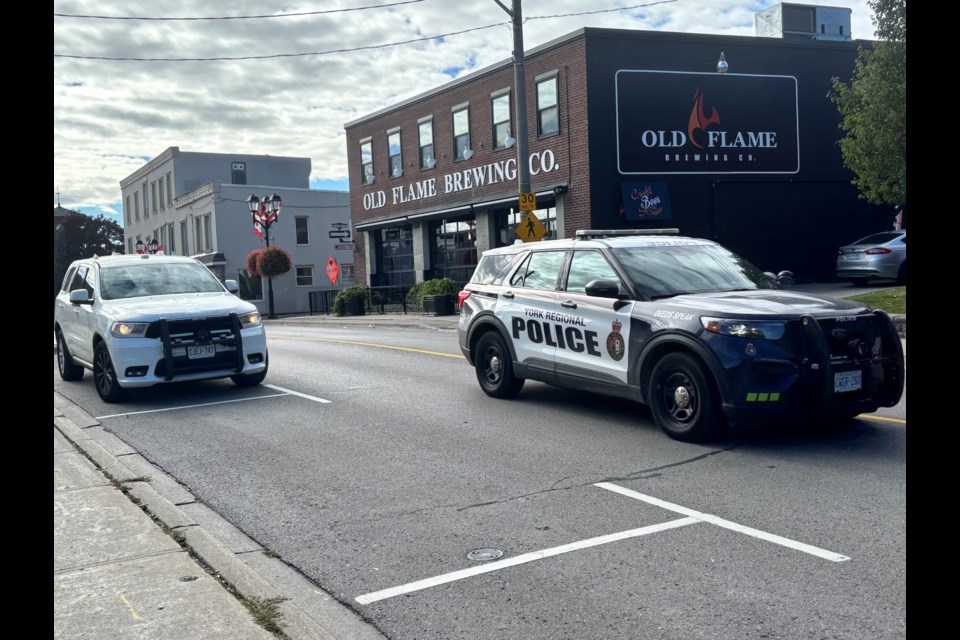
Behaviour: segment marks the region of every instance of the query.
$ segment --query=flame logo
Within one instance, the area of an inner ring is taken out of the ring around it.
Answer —
[[[710,105],[711,116],[707,117],[704,111],[703,102],[703,94],[698,87],[694,95],[694,105],[691,112],[688,124],[688,138],[692,144],[699,148],[705,148],[695,141],[694,132],[698,130],[704,131],[711,124],[720,124],[720,118],[718,110],[712,105]]]

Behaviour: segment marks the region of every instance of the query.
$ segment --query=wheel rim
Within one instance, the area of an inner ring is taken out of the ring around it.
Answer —
[[[58,368],[60,373],[63,374],[64,370],[65,360],[62,336],[60,332],[57,332],[56,338],[57,342],[57,354]]]
[[[108,395],[111,391],[113,387],[115,377],[110,358],[108,353],[105,349],[101,349],[96,355],[96,363],[94,374],[97,387],[102,395]]]
[[[488,383],[492,385],[498,384],[502,378],[503,366],[500,351],[495,347],[491,346],[485,351],[484,358],[484,376]]]
[[[668,376],[664,383],[661,396],[662,406],[673,421],[680,424],[687,425],[695,419],[699,408],[699,395],[692,379],[684,373],[677,372]]]

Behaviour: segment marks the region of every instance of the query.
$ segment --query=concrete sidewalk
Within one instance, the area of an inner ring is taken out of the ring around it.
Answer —
[[[55,391],[54,402],[54,639],[227,640],[268,640],[279,637],[294,640],[383,640],[384,636],[335,599],[196,500],[184,488],[99,425],[98,421]],[[276,634],[259,625],[245,603],[262,612],[277,611],[264,619],[281,630]]]

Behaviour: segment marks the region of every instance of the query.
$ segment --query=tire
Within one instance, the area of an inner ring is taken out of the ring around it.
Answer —
[[[265,367],[260,373],[245,375],[247,374],[237,374],[230,377],[235,384],[242,387],[256,386],[262,383],[266,377],[269,366],[269,357],[267,353],[265,357]]]
[[[726,420],[721,408],[719,393],[711,375],[699,361],[684,353],[671,353],[662,358],[655,366],[652,372],[648,397],[654,419],[667,435],[674,439],[689,442],[703,441],[720,435],[726,427]]]
[[[60,329],[57,329],[55,336],[57,347],[57,351],[58,369],[61,379],[65,381],[74,381],[81,380],[84,374],[84,368],[74,362],[70,354]]]
[[[514,398],[521,390],[524,384],[524,379],[517,377],[514,371],[510,352],[502,337],[493,330],[484,334],[478,342],[475,363],[475,368],[478,381],[484,392],[489,396],[502,399]]]
[[[93,376],[97,393],[104,402],[111,403],[119,402],[124,398],[125,394],[119,383],[106,343],[100,342],[96,347],[94,351]]]
[[[869,281],[869,277],[857,277],[850,279],[851,283],[855,286],[861,287],[866,285]]]
[[[897,280],[897,284],[902,285],[907,285],[907,267],[905,261],[900,267],[898,271]]]

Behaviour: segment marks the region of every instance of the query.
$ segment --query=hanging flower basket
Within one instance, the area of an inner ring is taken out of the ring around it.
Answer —
[[[284,248],[277,246],[261,249],[257,259],[257,270],[258,274],[271,279],[275,277],[289,272],[292,268],[292,260],[290,255]]]

